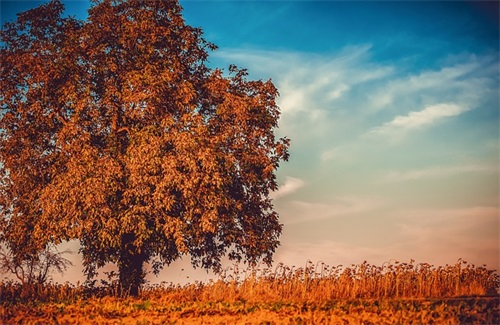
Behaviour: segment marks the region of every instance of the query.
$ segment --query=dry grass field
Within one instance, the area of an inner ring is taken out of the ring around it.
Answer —
[[[26,287],[10,282],[2,282],[0,289],[0,321],[6,324],[496,324],[500,323],[499,276],[497,272],[459,260],[456,264],[436,267],[428,264],[402,263],[395,261],[379,266],[363,263],[358,265],[330,267],[321,262],[315,263],[307,262],[305,266],[297,268],[279,265],[274,269],[242,269],[235,266],[222,272],[218,280],[207,283],[198,282],[183,286],[167,283],[155,286],[146,286],[138,297],[118,297],[114,281],[101,281],[100,285],[75,286],[54,284]]]

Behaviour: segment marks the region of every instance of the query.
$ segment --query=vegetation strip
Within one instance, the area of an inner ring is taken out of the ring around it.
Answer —
[[[329,324],[348,323],[405,324],[411,323],[484,324],[500,324],[500,299],[498,295],[500,284],[498,273],[481,266],[477,267],[460,260],[456,264],[436,267],[425,263],[400,263],[396,261],[379,266],[363,263],[345,268],[341,266],[331,267],[321,262],[317,263],[308,262],[304,267],[298,268],[279,265],[274,269],[243,269],[236,265],[223,271],[218,280],[207,283],[196,282],[182,286],[171,283],[145,286],[137,298],[118,297],[117,280],[102,281],[103,286],[96,286],[94,281],[80,286],[53,284],[24,286],[13,282],[2,282],[0,286],[0,320],[5,323],[37,324],[42,323],[77,324],[194,324],[202,322],[206,324]]]

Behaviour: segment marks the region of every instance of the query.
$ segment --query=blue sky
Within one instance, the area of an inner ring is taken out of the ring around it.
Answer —
[[[276,208],[285,226],[281,246],[275,255],[275,261],[297,266],[304,265],[308,259],[334,265],[367,262],[379,265],[391,259],[406,261],[413,259],[438,265],[454,263],[460,258],[476,264],[484,264],[499,270],[499,31],[498,2],[432,1],[406,2],[272,1],[181,1],[187,23],[204,29],[206,39],[220,46],[210,57],[210,66],[226,67],[231,63],[248,68],[251,78],[272,79],[280,92],[279,104],[283,112],[278,135],[292,138],[291,159],[277,170],[281,189],[274,194]],[[204,272],[190,272],[187,259],[176,263],[161,275],[161,279],[179,281],[207,278]],[[37,5],[32,2],[10,3],[2,0],[2,23],[16,11]],[[87,6],[86,2],[67,1],[68,12],[81,18]]]

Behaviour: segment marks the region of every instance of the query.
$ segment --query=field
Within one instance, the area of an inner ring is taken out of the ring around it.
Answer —
[[[459,260],[456,264],[436,267],[425,263],[401,263],[394,261],[378,267],[365,262],[358,265],[330,267],[321,262],[315,264],[310,262],[298,268],[279,265],[274,269],[242,269],[237,266],[223,270],[218,280],[205,283],[198,282],[183,286],[167,283],[155,286],[145,286],[138,298],[117,297],[116,282],[112,279],[77,287],[70,284],[53,284],[24,286],[11,282],[2,282],[0,286],[0,322],[9,324],[349,324],[500,324],[499,276],[497,272]]]

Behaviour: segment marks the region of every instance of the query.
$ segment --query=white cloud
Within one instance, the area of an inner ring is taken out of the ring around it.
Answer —
[[[344,197],[338,197],[330,199],[329,202],[317,202],[303,201],[299,200],[295,201],[287,202],[287,206],[283,209],[282,216],[287,225],[291,225],[308,222],[335,218],[340,217],[355,215],[376,209],[384,205],[384,201],[378,198],[364,197],[346,196]]]
[[[320,156],[321,161],[329,161],[334,159],[339,153],[339,152],[338,148],[331,148],[323,151]]]
[[[419,111],[413,111],[405,115],[398,115],[393,120],[371,130],[370,133],[387,134],[391,134],[396,131],[401,130],[407,130],[414,129],[433,124],[445,118],[457,116],[469,110],[470,108],[451,103],[443,103],[429,106]]]
[[[301,179],[288,176],[286,176],[284,183],[279,187],[278,191],[271,193],[271,198],[276,200],[277,199],[282,197],[287,196],[295,192],[299,189],[303,187],[306,183]]]
[[[394,119],[390,124],[390,125],[398,127],[407,128],[415,128],[429,124],[431,124],[442,118],[456,116],[468,110],[467,109],[455,104],[440,104],[427,107],[424,110],[415,112],[411,112],[406,116],[399,116]]]
[[[491,67],[485,71],[481,71],[485,66],[491,66],[491,58],[487,57],[481,58],[471,57],[473,58],[465,58],[465,62],[459,63],[449,66],[445,66],[435,70],[430,70],[417,73],[406,76],[401,76],[388,80],[378,88],[368,94],[371,104],[369,109],[377,111],[396,107],[400,109],[426,100],[435,103],[439,98],[441,101],[467,103],[464,105],[469,105],[479,100],[491,81],[489,77],[494,75],[495,68]],[[481,75],[473,75],[479,73]]]
[[[405,171],[392,171],[383,176],[381,182],[402,182],[425,178],[438,178],[447,177],[459,174],[468,173],[486,172],[493,173],[498,173],[499,169],[498,166],[483,164],[472,164],[468,165],[444,166],[437,166],[428,168]]]

